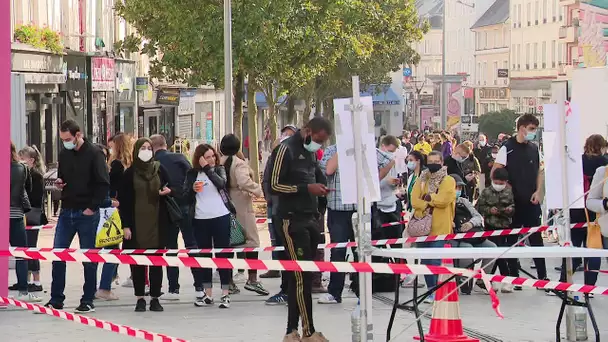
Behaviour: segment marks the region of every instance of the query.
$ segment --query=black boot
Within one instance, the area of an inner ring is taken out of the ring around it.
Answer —
[[[145,312],[146,310],[146,303],[145,299],[141,298],[142,299],[138,299],[136,304],[135,311],[136,312]]]
[[[150,311],[156,312],[160,312],[164,311],[164,309],[160,303],[158,298],[152,298],[150,302]]]

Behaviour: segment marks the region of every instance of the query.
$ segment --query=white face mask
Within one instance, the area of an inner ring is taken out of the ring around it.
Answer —
[[[492,183],[492,187],[495,188],[493,189],[499,192],[503,191],[506,188],[506,184],[500,184]]]
[[[486,141],[482,140],[479,141],[479,146],[484,147],[486,146]]]
[[[491,154],[493,159],[496,159],[498,155],[497,153],[493,153]]]
[[[140,150],[138,153],[138,157],[141,161],[146,162],[150,161],[152,159],[153,155],[153,151],[149,150]]]

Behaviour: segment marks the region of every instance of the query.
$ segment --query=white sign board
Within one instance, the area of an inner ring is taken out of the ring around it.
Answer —
[[[353,126],[351,106],[353,102],[351,98],[334,100],[335,121],[335,125],[338,159],[338,163],[340,182],[340,188],[343,204],[357,204],[357,192],[358,184],[363,193],[364,198],[369,202],[375,202],[381,200],[377,159],[375,144],[375,137],[373,123],[373,104],[372,97],[361,97],[360,102],[363,108],[355,114],[361,125],[361,129],[363,161],[363,179],[356,179],[355,174],[356,166],[355,162]]]
[[[563,133],[559,131],[561,117],[558,112],[558,106],[555,104],[545,104],[543,109],[544,125],[543,139],[544,153],[546,199],[548,209],[559,209],[563,207],[562,198],[562,182],[566,181],[568,184],[568,203],[571,208],[583,208],[584,204],[583,193],[584,193],[582,163],[582,155],[584,151],[584,145],[585,139],[582,134],[581,123],[581,115],[580,108],[577,104],[571,103],[571,112],[567,117],[565,142],[563,138]],[[564,180],[561,162],[566,157],[568,164],[567,173],[568,179]],[[565,144],[568,148],[568,153],[566,153]]]

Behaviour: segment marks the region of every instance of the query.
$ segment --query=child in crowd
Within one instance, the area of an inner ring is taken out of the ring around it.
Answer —
[[[486,230],[497,230],[509,228],[511,224],[514,211],[514,197],[511,187],[508,183],[509,174],[505,168],[495,169],[492,175],[492,185],[483,190],[478,201],[478,210],[484,218]],[[497,263],[500,273],[504,276],[509,276],[518,277],[519,273],[518,263],[517,259],[499,259]],[[505,236],[495,236],[489,238],[499,247],[509,247],[517,242],[518,235],[507,235]],[[503,284],[501,291],[504,293],[509,293],[513,291],[513,286],[509,284]],[[498,286],[494,286],[494,290],[498,290]]]

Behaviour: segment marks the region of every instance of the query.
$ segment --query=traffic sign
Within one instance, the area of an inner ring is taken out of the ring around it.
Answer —
[[[412,76],[412,69],[410,68],[404,68],[403,71],[403,76],[408,77]]]

